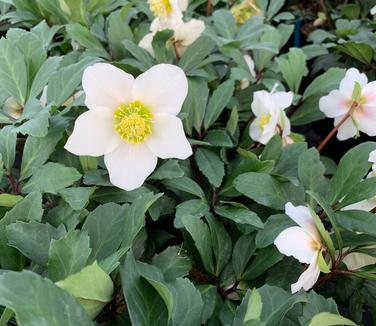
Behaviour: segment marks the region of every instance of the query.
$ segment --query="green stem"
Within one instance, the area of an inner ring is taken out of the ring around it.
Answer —
[[[1,316],[0,321],[0,326],[6,326],[8,325],[8,321],[12,318],[14,314],[12,310],[8,308],[5,308]]]

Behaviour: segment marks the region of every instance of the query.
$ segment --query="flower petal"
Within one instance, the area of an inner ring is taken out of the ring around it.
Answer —
[[[337,135],[337,139],[341,141],[346,140],[350,138],[353,138],[357,133],[357,129],[352,119],[348,118],[338,129]],[[334,124],[335,126],[342,120],[344,116],[339,116],[334,119]]]
[[[247,54],[243,56],[244,59],[248,67],[250,72],[253,77],[256,77],[255,67],[255,63],[251,56]]]
[[[376,106],[374,107],[366,105],[363,105],[360,111],[355,110],[354,114],[353,114],[355,119],[358,123],[359,130],[365,133],[369,136],[376,136]]]
[[[364,99],[367,106],[369,106],[376,107],[376,81],[373,81],[364,86],[362,90],[362,96]]]
[[[266,91],[262,90],[263,91],[257,91],[253,93],[253,100],[251,106],[253,113],[257,116],[259,116],[264,113],[268,113],[272,111],[275,112],[278,110],[272,98],[271,94]]]
[[[133,100],[139,100],[145,104],[150,106],[154,113],[167,113],[177,115],[180,111],[188,92],[188,82],[183,70],[176,66],[169,64],[160,64],[154,66],[142,74],[138,76],[134,83],[133,94]]]
[[[177,0],[178,8],[183,12],[187,9],[188,5],[188,0]]]
[[[138,45],[140,47],[146,50],[147,51],[154,57],[154,51],[152,45],[152,43],[154,35],[153,33],[148,33],[141,39]]]
[[[345,76],[340,83],[340,89],[339,87],[340,92],[346,97],[351,99],[353,91],[354,90],[355,82],[359,83],[361,87],[364,87],[367,83],[368,80],[366,75],[364,73],[360,73],[357,68],[349,68],[346,73]]]
[[[90,110],[82,114],[76,119],[73,131],[65,145],[66,150],[77,155],[100,156],[111,152],[120,144],[121,140],[114,128],[114,121],[110,110],[103,108],[100,110]]]
[[[372,163],[376,163],[376,150],[375,150],[371,152],[370,152],[368,161]]]
[[[281,232],[273,242],[281,253],[287,256],[292,256],[298,260],[303,263],[309,263],[317,250],[313,246],[314,241],[312,238],[303,228],[297,226],[295,227],[290,227]]]
[[[309,266],[306,271],[303,272],[299,278],[297,282],[291,285],[291,292],[294,293],[298,292],[302,287],[305,291],[307,291],[312,288],[318,279],[320,274],[320,270],[317,263],[317,258],[318,252],[316,252],[316,253],[312,259]]]
[[[342,208],[342,210],[360,210],[369,212],[369,211],[373,210],[376,206],[376,199],[374,198],[370,198],[372,199],[368,199],[355,203]]]
[[[135,145],[122,142],[116,150],[104,157],[105,164],[109,172],[110,180],[112,184],[127,191],[133,190],[141,186],[149,175],[153,172],[157,164],[157,157],[143,144],[139,144]]]
[[[183,46],[186,47],[193,43],[202,33],[205,29],[205,25],[203,21],[196,19],[191,19],[191,20],[185,23],[179,24],[174,30],[174,37],[175,41],[179,43]]]
[[[348,112],[349,108],[347,104],[347,100],[339,90],[333,90],[326,96],[324,96],[320,98],[319,105],[320,111],[322,111],[326,116],[330,118],[334,118],[345,114]]]
[[[321,242],[319,234],[315,225],[313,221],[313,218],[310,211],[309,210],[306,206],[294,206],[291,202],[287,202],[285,206],[285,213],[296,223],[308,234],[315,240],[318,242]]]
[[[120,104],[130,102],[132,87],[134,80],[133,76],[110,64],[102,63],[97,63],[86,68],[83,75],[82,84],[86,97],[85,102],[86,106],[90,109],[102,107],[105,107],[112,110],[116,109]]]
[[[277,104],[280,109],[284,109],[288,107],[292,104],[293,98],[293,93],[291,92],[277,92],[272,94],[273,101]]]
[[[166,114],[157,114],[154,118],[153,129],[152,134],[146,140],[146,145],[154,154],[163,159],[170,158],[186,159],[188,157],[192,154],[192,149],[184,133],[183,125],[180,119],[172,115]]]

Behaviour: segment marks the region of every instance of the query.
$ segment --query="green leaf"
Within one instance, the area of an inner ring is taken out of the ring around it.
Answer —
[[[269,3],[267,11],[267,17],[269,20],[273,18],[281,9],[284,5],[285,4],[285,0],[272,0],[274,1],[269,1]]]
[[[376,142],[365,142],[349,150],[341,159],[338,165],[338,167],[333,177],[330,182],[328,191],[329,195],[329,200],[331,204],[335,204],[340,199],[350,192],[353,186],[359,182],[366,174],[369,170],[371,165],[368,161],[369,155],[370,152],[376,149]]]
[[[3,193],[4,194],[0,194],[0,206],[5,207],[12,207],[14,206],[22,200],[23,200],[24,197],[19,195],[15,195]]]
[[[212,15],[214,25],[218,33],[229,40],[234,38],[237,31],[237,26],[234,18],[232,14],[227,10],[216,10]]]
[[[49,250],[48,261],[48,274],[50,279],[54,281],[62,280],[69,276],[69,275],[77,273],[86,266],[87,261],[91,252],[91,248],[89,246],[89,237],[87,231],[72,230],[60,239],[52,239]]]
[[[372,235],[376,236],[376,223],[375,214],[366,211],[358,210],[347,210],[343,211],[336,212],[336,220],[339,226],[343,227],[345,229],[350,230],[354,232],[361,232]]]
[[[204,201],[201,199],[193,199],[183,202],[176,206],[176,211],[174,223],[175,228],[183,228],[182,219],[184,216],[188,216],[188,215],[193,217],[198,218],[205,216],[205,214],[209,212],[209,206],[206,201]]]
[[[27,71],[25,61],[25,57],[18,48],[19,47],[14,46],[13,42],[4,38],[0,39],[0,82],[1,88],[9,97],[11,96],[18,100],[21,105],[25,103],[27,91]]]
[[[72,188],[67,188],[60,191],[59,192],[59,193],[64,200],[75,210],[80,210],[84,208],[89,202],[91,196],[94,192],[96,188],[97,187],[76,187]]]
[[[339,209],[355,203],[359,203],[359,202],[364,200],[371,199],[372,200],[376,195],[376,178],[372,177],[364,180],[354,185],[346,196],[336,206],[336,209]]]
[[[256,320],[260,319],[261,314],[262,310],[262,301],[261,296],[257,289],[253,289],[250,296],[249,296],[246,313],[243,321],[246,322],[257,319]]]
[[[304,53],[301,49],[297,48],[290,48],[288,53],[286,57],[280,57],[276,58],[276,63],[277,61],[278,68],[287,84],[290,90],[294,92],[294,93],[298,93],[302,79],[302,78],[308,74],[308,70],[306,66],[306,57]]]
[[[323,256],[323,255],[321,250],[320,252],[317,259],[317,263],[319,268],[321,272],[326,274],[331,272],[329,271],[331,271],[325,260]]]
[[[204,266],[207,271],[211,273],[215,273],[215,267],[214,269],[212,246],[211,234],[209,228],[206,223],[199,219],[189,216],[185,216],[182,220],[183,225],[188,232],[192,238],[199,253],[201,257]]]
[[[228,80],[220,85],[213,93],[210,99],[205,113],[204,124],[205,129],[208,129],[219,117],[222,112],[230,101],[233,95],[235,85],[233,80]]]
[[[15,157],[16,148],[17,134],[12,126],[4,126],[0,131],[0,153],[2,156],[2,160],[6,169],[10,172],[12,168],[14,163]]]
[[[184,175],[184,172],[179,165],[179,161],[170,159],[166,161],[161,165],[156,170],[148,179],[160,180],[169,179],[173,179],[181,177]]]
[[[296,259],[292,257],[284,257],[283,259],[268,270],[267,274],[266,283],[273,286],[277,286],[291,293],[291,285],[295,283],[299,279],[300,275],[304,272],[304,268],[300,262]]]
[[[159,63],[172,63],[173,59],[173,55],[172,53],[171,46],[167,46],[169,41],[173,36],[173,31],[171,30],[164,30],[162,31],[158,31],[154,36],[152,42],[152,46],[156,60]]]
[[[236,276],[236,280],[240,280],[244,277],[242,276],[247,264],[256,250],[255,239],[255,234],[249,235],[243,235],[238,239],[233,248],[232,259],[231,263]]]
[[[370,64],[372,60],[373,56],[373,51],[372,47],[364,43],[348,42],[346,42],[336,46],[336,49],[346,54],[351,57],[356,59],[366,64]]]
[[[331,68],[319,76],[314,79],[305,90],[303,96],[307,98],[315,94],[327,93],[334,89],[338,88],[341,80],[345,77],[345,70],[340,68],[335,67]]]
[[[65,232],[64,226],[57,229],[48,224],[44,224],[34,221],[26,223],[18,220],[16,223],[11,224],[6,227],[6,236],[8,240],[8,245],[18,249],[21,253],[36,263],[42,266],[47,266],[49,247],[52,239],[59,239]]]
[[[22,272],[8,272],[0,275],[0,305],[8,307],[16,314],[16,318],[20,326],[39,325],[67,325],[71,326],[79,324],[81,326],[94,326],[94,324],[84,310],[71,295],[59,288],[49,280],[42,277],[30,271],[24,271]],[[24,293],[30,293],[30,284],[33,284],[32,297]]]
[[[216,153],[210,150],[202,148],[197,148],[195,155],[195,159],[199,169],[205,176],[213,186],[217,188],[221,185],[223,178],[225,174],[224,167],[224,163]]]
[[[151,325],[160,326],[164,326],[168,325],[167,316],[167,309],[163,301],[156,290],[138,273],[138,265],[131,251],[129,251],[126,257],[126,259],[120,270],[123,291],[132,325],[147,326]]]
[[[170,188],[170,187],[191,194],[204,200],[205,200],[205,195],[203,191],[199,185],[194,181],[191,179],[187,177],[183,176],[184,177],[174,179],[166,180],[163,181],[164,185]]]
[[[256,213],[252,211],[245,207],[227,206],[222,205],[215,207],[215,212],[219,215],[238,224],[250,225],[256,228],[261,229],[265,226]]]
[[[136,58],[141,65],[142,69],[142,71],[146,71],[154,65],[154,60],[152,56],[144,49],[138,46],[133,42],[129,40],[125,40],[122,42],[126,50],[130,52],[134,58]]]
[[[2,268],[7,269],[17,269],[21,267],[19,265],[20,255],[16,249],[7,246],[7,239],[5,233],[7,226],[18,221],[41,221],[43,213],[42,204],[42,198],[41,194],[37,192],[33,192],[28,195],[8,212],[5,215],[0,221],[0,261]]]
[[[279,182],[273,177],[268,174],[264,173],[249,172],[241,175],[235,179],[234,183],[235,187],[238,191],[262,205],[276,209],[283,209],[286,203],[290,201],[300,204],[304,202],[304,193],[300,187],[297,187],[288,182],[282,183]]]
[[[103,308],[107,304],[111,301],[114,288],[112,280],[99,266],[96,261],[91,265],[87,266],[77,273],[69,276],[63,280],[56,282],[56,285],[69,293],[77,299],[77,300],[93,319]]]
[[[308,326],[328,326],[341,325],[345,325],[356,326],[356,324],[350,320],[339,315],[334,314],[327,312],[322,312],[324,313],[320,313],[313,317],[311,321]]]
[[[184,71],[188,73],[199,66],[204,59],[211,53],[215,46],[215,43],[207,36],[201,36],[193,43],[188,47],[179,61],[179,65]]]
[[[73,183],[81,178],[81,174],[74,168],[66,167],[60,164],[56,163],[49,162],[40,168],[23,187],[23,191],[27,193],[35,190],[39,191],[43,193],[50,193],[55,194],[61,190],[67,187],[72,185]]]
[[[311,290],[307,295],[308,302],[303,304],[303,316],[299,318],[300,322],[305,325],[307,325],[313,317],[321,312],[326,312],[331,313],[338,314],[338,310],[335,301],[331,298],[326,298],[318,294]]]

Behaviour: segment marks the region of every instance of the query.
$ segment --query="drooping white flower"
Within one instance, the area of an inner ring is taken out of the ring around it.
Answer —
[[[319,277],[320,271],[318,264],[318,256],[323,247],[322,241],[319,233],[314,223],[311,213],[307,207],[303,206],[293,206],[291,202],[285,205],[285,212],[298,226],[290,227],[281,232],[277,237],[274,242],[280,252],[287,256],[292,256],[297,259],[302,263],[309,264],[308,268],[302,273],[297,282],[291,285],[291,292],[294,293],[298,291],[302,288],[307,291],[313,287]]]
[[[367,76],[354,68],[350,68],[341,82],[338,90],[332,90],[328,95],[321,98],[319,102],[320,109],[328,118],[334,118],[334,125],[337,125],[347,114],[351,113],[351,117],[346,120],[338,129],[337,138],[340,140],[345,140],[354,137],[360,130],[370,136],[376,136],[376,81],[368,83]],[[350,109],[353,105],[354,101],[352,97],[356,83],[358,83],[361,89],[361,93],[357,102],[359,104],[350,113]]]
[[[243,56],[243,57],[246,63],[250,73],[253,77],[256,77],[255,64],[251,56],[247,54]],[[250,83],[248,79],[242,79],[240,83],[240,89],[244,89],[248,87]]]
[[[252,139],[265,145],[275,134],[280,133],[283,138],[289,135],[291,131],[290,122],[283,110],[291,105],[293,98],[293,92],[268,92],[263,90],[255,92],[252,104],[252,111],[256,117],[250,126],[249,134]]]
[[[151,30],[161,30],[165,29],[170,28],[181,23],[183,15],[182,12],[185,11],[188,5],[188,0],[148,0],[149,5],[150,9],[156,18],[152,21]]]
[[[371,15],[376,15],[376,5],[373,7],[372,7],[370,11]]]
[[[104,63],[98,63],[89,67],[84,71],[82,83],[86,97],[85,103],[89,110],[78,117],[75,123],[74,129],[65,146],[67,150],[77,155],[99,156],[104,155],[104,161],[109,172],[111,184],[126,190],[138,188],[153,171],[157,163],[157,157],[185,159],[192,154],[192,150],[185,136],[181,120],[176,116],[180,111],[188,91],[187,79],[182,69],[176,66],[167,64],[156,65],[134,79],[132,75],[128,74],[112,65]]]
[[[23,110],[23,106],[14,98],[13,97],[9,97],[4,103],[3,107],[3,111],[9,116],[16,120],[20,118],[22,114]]]
[[[185,49],[195,41],[202,33],[205,29],[205,25],[204,22],[197,19],[192,19],[187,22],[182,22],[171,27],[174,33],[173,37],[171,40],[171,42],[175,48],[179,57],[184,53]],[[151,32],[144,36],[139,43],[139,47],[146,49],[154,57],[154,52],[152,46],[152,42],[154,34],[160,30],[151,29]]]

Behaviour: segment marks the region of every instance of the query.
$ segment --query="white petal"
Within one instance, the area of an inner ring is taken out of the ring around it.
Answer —
[[[313,220],[313,218],[310,211],[309,210],[306,206],[294,206],[291,202],[287,202],[285,206],[285,213],[307,233],[314,239],[318,242],[321,242],[319,234]]]
[[[115,151],[104,156],[105,164],[109,172],[110,180],[112,184],[127,191],[133,190],[141,186],[145,180],[155,169],[157,162],[157,157],[143,144],[139,144],[135,145],[122,142]]]
[[[318,252],[316,252],[307,270],[302,273],[297,282],[291,285],[291,292],[294,293],[298,292],[302,287],[305,291],[307,291],[312,288],[318,279],[320,274],[320,270],[317,263],[317,258]]]
[[[357,133],[357,129],[351,117],[350,117],[338,128],[337,137],[337,139],[341,141],[346,140],[350,138],[353,138]],[[344,116],[339,116],[334,119],[334,125],[336,125],[342,120]]]
[[[368,106],[376,107],[376,81],[373,81],[364,86],[362,90],[362,97],[365,101],[365,104]]]
[[[353,115],[355,119],[358,123],[359,130],[365,133],[369,136],[376,136],[376,106],[374,107],[366,105],[363,105],[360,111],[356,110],[355,111]]]
[[[187,9],[188,5],[188,0],[178,0],[177,3],[178,1],[178,5],[179,9],[183,12]]]
[[[285,112],[283,111],[282,111],[280,116],[280,120],[279,123],[283,130],[282,135],[282,137],[286,137],[286,136],[290,135],[291,131],[291,124]]]
[[[86,68],[83,75],[82,84],[86,97],[85,102],[86,106],[90,109],[101,107],[105,107],[113,110],[118,107],[122,103],[130,102],[132,87],[134,80],[133,76],[112,65],[104,63],[98,63]]]
[[[100,156],[111,152],[120,144],[121,140],[114,128],[114,120],[110,110],[103,108],[100,110],[90,110],[82,114],[76,119],[73,131],[64,147],[68,150],[68,151],[77,155]]]
[[[348,99],[345,97],[343,95],[339,90],[333,90],[326,96],[324,96],[320,98],[319,105],[320,111],[322,111],[327,117],[334,118],[345,114],[348,112],[349,108],[347,103]],[[351,94],[350,97],[351,99]]]
[[[278,127],[277,129],[278,120],[279,116],[272,111],[270,114],[271,116],[269,122],[265,124],[263,128],[261,128],[261,117],[256,117],[256,119],[252,122],[250,126],[249,133],[250,136],[253,140],[265,145],[269,142],[269,141],[274,135],[278,133]]]
[[[341,209],[344,210],[360,210],[369,212],[369,211],[373,210],[376,206],[376,199],[372,198],[373,199],[369,199],[361,201],[360,202],[349,205]]]
[[[185,159],[191,155],[192,155],[192,149],[184,133],[183,125],[180,119],[172,115],[166,114],[158,114],[154,117],[152,133],[146,140],[146,145],[154,154],[163,159],[172,158]]]
[[[366,75],[364,73],[360,73],[356,68],[351,68],[349,69],[348,69],[345,76],[342,80],[340,84],[340,91],[345,97],[350,98],[352,97],[353,89],[354,91],[355,82],[359,83],[361,87],[364,87],[367,83],[368,80]]]
[[[169,64],[160,64],[154,66],[142,74],[138,76],[134,83],[133,94],[133,100],[139,100],[145,104],[150,106],[154,113],[167,113],[177,115],[180,111],[188,92],[188,82],[183,70],[176,66]]]
[[[153,33],[148,33],[141,39],[138,45],[142,48],[149,52],[154,58],[154,51],[152,45],[152,43],[154,35]]]
[[[186,47],[193,43],[202,33],[205,29],[205,25],[203,21],[196,19],[191,19],[189,22],[183,23],[177,26],[174,30],[174,37],[175,41],[179,43],[183,46]]]
[[[313,255],[315,255],[316,249],[313,248],[314,241],[311,236],[300,227],[296,226],[297,227],[290,227],[281,232],[273,242],[281,253],[287,256],[292,256],[298,260],[303,263],[309,263],[312,259]]]
[[[275,104],[272,98],[271,94],[266,91],[262,90],[263,91],[257,91],[253,93],[253,100],[251,106],[253,112],[256,116],[260,116],[261,114],[268,113],[271,111],[277,111],[276,105]]]
[[[376,150],[372,151],[369,155],[369,159],[368,161],[372,163],[376,163]]]
[[[376,264],[376,258],[372,256],[361,253],[350,253],[350,254],[346,256],[343,260],[349,270],[355,270],[372,264]]]
[[[372,7],[370,11],[371,15],[376,15],[376,5],[373,7]]]
[[[248,55],[244,55],[243,57],[245,61],[246,62],[250,72],[253,77],[256,77],[255,66],[255,64],[251,56],[247,54]]]
[[[289,107],[292,103],[293,99],[293,93],[291,92],[276,92],[271,95],[273,99],[273,100],[280,109],[284,109]]]

